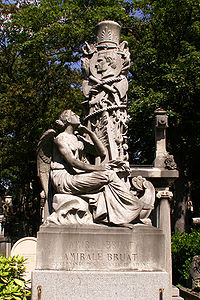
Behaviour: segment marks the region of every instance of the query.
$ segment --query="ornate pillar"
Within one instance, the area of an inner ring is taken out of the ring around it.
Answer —
[[[158,190],[156,197],[160,200],[159,221],[159,228],[162,229],[165,236],[165,268],[169,275],[169,291],[171,291],[172,283],[172,270],[171,249],[171,228],[170,207],[170,200],[171,202],[173,196],[172,192],[169,191],[169,188],[167,188]]]
[[[155,129],[155,137],[156,149],[156,153],[154,162],[154,166],[160,168],[161,166],[161,168],[165,167],[165,159],[168,153],[167,154],[166,145],[166,129],[168,126],[168,117],[163,109],[159,108],[154,112],[155,114],[155,122],[156,120]]]
[[[87,123],[87,127],[94,132],[104,145],[107,150],[106,161],[119,159],[128,163],[127,127],[126,123],[127,117],[127,110],[126,112],[128,84],[127,76],[130,65],[130,54],[127,41],[120,42],[120,25],[113,21],[102,21],[97,26],[97,43],[91,46],[87,43],[83,46],[82,69],[85,78],[82,85],[83,91],[86,101],[83,102],[85,109],[85,119]]]

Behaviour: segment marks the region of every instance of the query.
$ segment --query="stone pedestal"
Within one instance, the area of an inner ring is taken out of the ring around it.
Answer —
[[[161,299],[168,300],[169,275],[166,271],[165,260],[165,239],[162,230],[151,226],[141,225],[134,225],[132,229],[121,227],[109,227],[101,225],[79,226],[81,225],[70,225],[68,226],[41,226],[38,236],[36,265],[36,269],[32,275],[32,300],[40,299],[39,294],[43,300],[48,299],[62,300],[69,299],[113,299],[152,300]]]
[[[156,271],[150,272],[124,271],[60,271],[45,270],[47,271],[37,270],[32,273],[32,280],[34,284],[32,290],[32,300],[39,300],[37,299],[47,300],[114,300],[169,300],[168,296],[168,273]]]

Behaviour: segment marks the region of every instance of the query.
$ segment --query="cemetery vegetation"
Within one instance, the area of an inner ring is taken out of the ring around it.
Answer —
[[[25,271],[25,267],[24,265],[25,259],[22,257],[15,256],[11,257],[11,256],[8,257],[0,256],[0,300],[12,299],[15,300],[24,300],[29,299],[30,294],[31,296],[30,287],[28,287],[28,283],[23,277]]]
[[[0,156],[1,198],[7,193],[13,196],[13,206],[7,209],[6,231],[13,241],[27,235],[36,235],[40,221],[40,195],[41,189],[36,170],[36,152],[38,140],[45,130],[55,127],[54,123],[59,114],[65,109],[71,109],[81,115],[82,109],[81,103],[84,99],[81,88],[83,78],[80,68],[81,48],[85,42],[94,43],[96,35],[94,29],[97,23],[104,20],[114,20],[122,26],[121,40],[127,40],[130,48],[132,64],[129,74],[129,134],[130,162],[134,164],[152,164],[154,157],[154,110],[161,107],[168,112],[170,126],[167,131],[167,149],[175,157],[181,177],[175,183],[173,212],[174,220],[173,226],[181,231],[185,230],[185,219],[188,200],[193,200],[194,214],[200,214],[198,196],[200,191],[199,176],[200,162],[199,158],[200,142],[200,83],[199,79],[200,69],[200,52],[199,48],[200,38],[200,6],[198,0],[163,1],[141,0],[132,1],[106,0],[83,0],[42,1],[0,1],[0,117],[0,142],[1,152]]]
[[[192,229],[190,233],[184,232],[181,233],[178,231],[172,235],[172,267],[173,283],[177,285],[180,284],[186,287],[191,288],[191,284],[190,271],[191,267],[192,259],[195,255],[199,255],[200,251],[200,231],[195,229]]]
[[[167,111],[169,118],[169,127],[167,131],[167,150],[173,154],[179,170],[179,177],[174,186],[174,196],[172,208],[173,216],[172,228],[183,232],[187,226],[191,224],[191,217],[200,214],[199,200],[200,184],[199,177],[200,161],[199,157],[200,145],[200,34],[200,5],[199,0],[183,0],[177,1],[171,0],[145,1],[131,1],[130,8],[133,12],[139,10],[142,18],[136,19],[132,17],[125,34],[130,46],[132,61],[129,89],[129,112],[131,119],[129,125],[129,132],[131,153],[130,157],[133,163],[140,163],[151,164],[154,158],[154,133],[153,129],[154,123],[154,110],[160,107]],[[187,209],[191,200],[193,204],[193,213]]]

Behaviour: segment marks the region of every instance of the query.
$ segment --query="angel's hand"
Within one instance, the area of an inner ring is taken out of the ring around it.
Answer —
[[[112,167],[108,164],[105,164],[104,166],[106,170],[110,170],[111,168]]]
[[[80,124],[78,128],[77,128],[79,132],[80,130],[80,133],[88,133],[89,135],[90,131],[87,127],[86,127]]]
[[[129,166],[125,164],[122,166],[122,169],[130,173],[131,170]]]
[[[98,171],[104,171],[109,170],[112,168],[107,164],[102,164],[96,167],[97,172]]]
[[[130,172],[130,168],[126,163],[126,162],[118,160],[112,160],[108,162],[108,163],[111,168],[115,168],[120,169],[127,172]]]

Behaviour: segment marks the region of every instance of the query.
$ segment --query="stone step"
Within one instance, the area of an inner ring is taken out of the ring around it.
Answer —
[[[180,291],[179,290],[176,286],[172,286],[172,297],[176,297],[180,295]]]
[[[174,286],[172,286],[172,300],[185,300],[181,297],[180,296],[180,292],[178,288]]]

